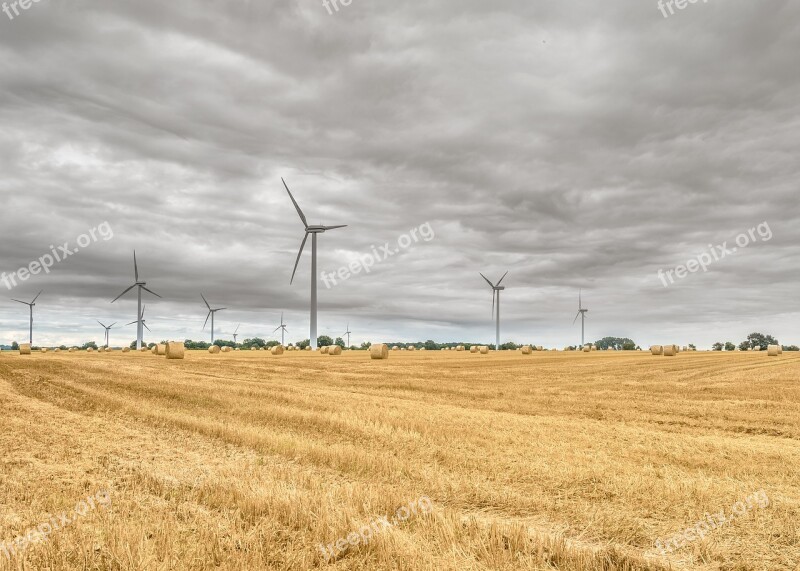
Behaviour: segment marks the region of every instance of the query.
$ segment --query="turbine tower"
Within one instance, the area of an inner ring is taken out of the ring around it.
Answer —
[[[285,342],[285,340],[284,336],[287,331],[288,333],[288,331],[284,322],[284,315],[282,312],[281,317],[281,325],[274,330],[273,334],[279,330],[281,330],[281,346],[285,346],[284,340]]]
[[[239,324],[236,329],[233,335],[235,345],[237,343],[238,331],[240,327],[241,324]]]
[[[109,347],[109,332],[116,324],[116,322],[109,326],[105,326],[101,321],[100,323],[98,319],[97,321],[105,330],[105,346],[107,350]]]
[[[137,331],[141,331],[146,328],[150,332],[152,332],[146,324],[144,317],[145,306],[143,306],[141,313],[139,317],[136,321],[126,324],[126,326],[136,323],[137,325]],[[141,350],[141,336],[137,341],[137,350]]]
[[[352,332],[350,331],[349,326],[349,321],[347,324],[347,329],[344,335],[346,335],[348,339],[347,344],[348,350],[351,346],[350,341],[350,336]]]
[[[481,273],[480,274],[493,290],[493,298],[492,315],[495,316],[495,299],[497,308],[496,315],[496,342],[495,349],[499,351],[500,343],[500,292],[506,289],[505,287],[500,285],[501,283],[508,273],[508,270],[495,285]]]
[[[29,306],[30,313],[29,324],[29,344],[33,345],[32,339],[33,323],[33,308],[36,304],[35,302],[41,294],[43,290],[37,294],[37,296],[30,302],[26,302],[14,299],[11,300]]]
[[[211,344],[214,345],[214,320],[216,312],[227,309],[228,308],[222,308],[212,309],[208,302],[205,298],[201,292],[201,296],[207,307],[209,311],[206,318],[203,329],[205,329],[208,322],[209,316],[211,319]]]
[[[582,290],[579,290],[579,309],[577,314],[573,322],[573,326],[580,316],[582,320],[582,326],[581,347],[585,347],[585,323],[586,313],[590,310],[582,308]]]
[[[119,299],[135,287],[138,287],[137,321],[131,323],[138,323],[137,330],[137,350],[141,350],[143,335],[143,328],[144,322],[142,318],[144,310],[142,304],[142,290],[146,291],[160,298],[162,297],[146,287],[146,282],[139,281],[139,276],[135,250],[134,252],[135,283],[124,291],[111,302],[112,304]]]
[[[327,231],[346,227],[346,225],[330,226],[317,225],[315,226],[309,226],[305,216],[293,196],[283,178],[282,181],[292,202],[298,213],[305,228],[305,235],[299,251],[290,283],[292,283],[305,245],[310,233],[312,238],[311,298],[310,305],[310,345],[312,350],[316,350],[318,345],[317,342],[317,235]]]

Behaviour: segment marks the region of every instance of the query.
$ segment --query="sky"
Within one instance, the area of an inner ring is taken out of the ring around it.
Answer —
[[[679,8],[648,0],[366,2],[324,6],[320,1],[180,0],[43,0],[0,13],[0,270],[17,281],[0,282],[0,344],[27,340],[28,308],[10,299],[29,301],[42,289],[35,310],[35,345],[81,344],[104,337],[96,320],[123,325],[137,319],[135,294],[110,302],[133,282],[134,249],[143,281],[163,298],[145,295],[148,340],[210,338],[201,292],[217,308],[217,338],[271,337],[283,311],[291,342],[308,338],[311,259],[308,245],[289,284],[304,228],[280,180],[283,176],[311,224],[349,225],[319,236],[318,266],[327,276],[351,265],[350,276],[319,282],[319,335],[341,336],[349,325],[353,341],[493,341],[492,291],[479,272],[494,282],[507,272],[501,297],[502,340],[559,348],[580,343],[579,292],[587,309],[586,342],[608,336],[633,338],[639,345],[739,342],[754,330],[774,335],[785,344],[800,343],[797,278],[800,265],[798,194],[800,2],[785,0],[706,0]],[[135,325],[112,330],[112,345],[134,340]],[[42,270],[62,244],[73,253]]]

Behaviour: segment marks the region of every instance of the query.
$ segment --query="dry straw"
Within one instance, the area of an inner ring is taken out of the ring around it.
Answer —
[[[470,353],[478,353],[479,351],[479,347],[477,346],[471,346],[470,349]]]
[[[123,353],[127,353],[130,352],[130,348],[128,347],[124,347],[122,350]]]
[[[165,354],[167,359],[170,360],[184,359],[185,355],[185,346],[183,342],[168,342],[165,347]]]
[[[388,359],[389,354],[389,350],[387,344],[372,344],[370,348],[370,355],[371,359],[377,360],[381,360]]]
[[[397,346],[393,346],[392,349],[392,351],[398,351],[401,349]]]
[[[56,353],[58,353],[62,350],[59,348],[55,348],[54,351]]]
[[[278,346],[274,346],[271,350],[271,354],[274,355],[283,355],[284,351],[284,347],[280,346],[282,345],[276,345]]]
[[[46,353],[48,352],[48,348],[42,348],[40,349],[41,353]]]
[[[342,350],[341,346],[337,345],[333,345],[335,346],[329,346],[328,349],[327,354],[337,356],[342,354]]]
[[[480,354],[487,354],[489,353],[489,349],[488,346],[481,346],[480,349]]]
[[[323,354],[328,354],[330,347],[331,346],[323,346],[322,348],[321,346],[320,353]]]
[[[209,347],[208,352],[212,354],[218,354],[221,352],[221,348],[220,347],[216,345],[213,345]]]
[[[460,345],[456,347],[456,351],[464,351],[465,349],[466,348],[462,345]]]
[[[663,355],[666,356],[674,356],[678,353],[678,349],[677,346],[673,345],[667,345],[663,347]]]
[[[583,347],[583,352],[591,352],[592,350],[592,349],[591,345],[587,345]]]
[[[227,346],[223,347],[222,347],[221,351],[224,353],[227,353],[232,351],[231,347]]]
[[[769,345],[768,350],[768,356],[779,356],[780,352],[780,347],[777,345]]]
[[[29,344],[20,344],[19,347],[19,354],[22,355],[31,355],[32,351],[31,350],[31,345]]]
[[[653,355],[659,356],[663,355],[664,351],[664,347],[660,345],[654,345],[650,347],[651,353]]]
[[[521,348],[521,351],[523,355],[528,355],[532,354],[532,347],[527,345]]]

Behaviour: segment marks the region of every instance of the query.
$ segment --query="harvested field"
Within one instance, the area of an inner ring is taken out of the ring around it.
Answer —
[[[186,351],[185,360],[171,361],[146,353],[112,354],[91,358],[76,354],[0,354],[1,470],[0,541],[9,541],[99,491],[108,490],[111,506],[97,508],[9,558],[0,550],[0,569],[52,569],[216,569],[589,570],[644,569],[795,570],[800,562],[800,356],[747,353],[683,353],[671,359],[654,359],[649,353],[501,352],[479,358],[464,352],[393,352],[388,360],[371,360],[368,352],[350,351],[335,359],[307,352],[240,352],[222,359],[203,351]],[[760,489],[770,500],[663,557],[654,546],[710,515],[725,511]],[[325,561],[321,548],[422,498],[430,498],[432,512],[415,514]]]

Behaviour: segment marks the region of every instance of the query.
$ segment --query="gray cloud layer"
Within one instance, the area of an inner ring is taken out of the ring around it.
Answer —
[[[443,1],[432,3],[377,3],[358,0],[330,16],[320,2],[43,0],[11,20],[0,12],[0,120],[0,271],[10,272],[107,220],[115,238],[98,242],[25,284],[1,296],[30,298],[44,288],[37,316],[40,343],[101,340],[94,319],[127,322],[135,318],[134,297],[107,303],[132,282],[132,250],[136,248],[145,278],[165,299],[148,301],[148,322],[157,338],[204,338],[202,290],[213,304],[231,308],[218,316],[220,331],[229,334],[242,321],[242,336],[269,335],[285,309],[292,340],[306,338],[310,260],[306,253],[292,288],[288,282],[303,230],[279,180],[284,175],[312,223],[350,225],[320,238],[320,269],[330,271],[428,221],[437,235],[333,289],[320,288],[320,333],[340,335],[349,319],[356,341],[375,339],[492,340],[491,292],[477,272],[496,279],[510,269],[503,298],[504,339],[559,346],[579,341],[579,326],[572,326],[580,286],[590,309],[587,337],[629,336],[644,344],[674,341],[707,345],[762,329],[797,344],[794,278],[798,271],[797,152],[800,93],[795,61],[800,43],[800,3],[779,0],[698,2],[665,20],[654,1],[591,2]],[[767,220],[774,238],[751,245],[666,289],[657,275]],[[0,344],[23,338],[28,325],[24,306],[0,301]],[[118,335],[117,344],[135,337],[132,326]]]

